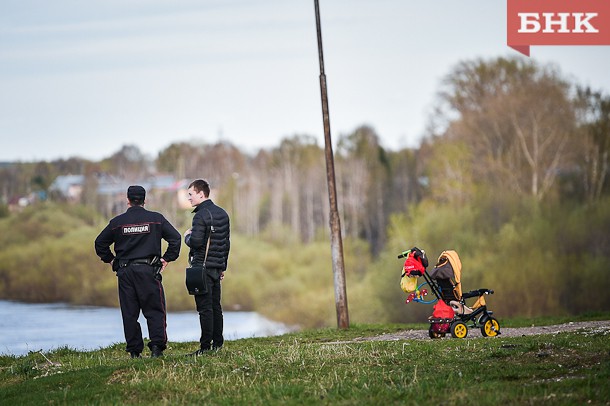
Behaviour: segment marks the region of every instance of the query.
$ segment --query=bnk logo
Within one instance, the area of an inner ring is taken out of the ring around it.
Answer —
[[[534,45],[610,45],[610,1],[604,0],[507,0],[507,42],[509,46],[529,57],[529,46]]]
[[[536,33],[541,31],[544,33],[597,33],[600,31],[591,24],[591,19],[598,16],[598,13],[518,13],[521,24],[518,33]]]

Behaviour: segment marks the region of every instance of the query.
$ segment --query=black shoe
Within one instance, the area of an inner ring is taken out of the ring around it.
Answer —
[[[155,345],[152,345],[150,349],[151,351],[151,357],[154,358],[163,356],[163,350],[159,347]]]
[[[199,349],[193,352],[188,354],[188,356],[200,356],[205,354],[205,353],[210,351],[209,349],[207,350]]]
[[[138,352],[130,352],[130,355],[132,359],[135,358],[141,358],[141,354]]]

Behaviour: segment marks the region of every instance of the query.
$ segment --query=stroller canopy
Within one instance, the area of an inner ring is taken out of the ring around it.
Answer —
[[[441,253],[435,266],[429,273],[430,277],[435,280],[452,280],[454,294],[458,300],[462,300],[461,275],[462,266],[461,261],[456,251],[452,250],[448,250]]]

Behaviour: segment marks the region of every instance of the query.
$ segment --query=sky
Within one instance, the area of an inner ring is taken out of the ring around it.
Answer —
[[[174,142],[230,142],[246,152],[278,146],[282,139],[296,135],[311,135],[324,146],[314,0],[0,0],[0,161],[31,161],[78,157],[97,160],[110,156],[124,145],[135,145],[152,158]],[[443,79],[461,61],[507,57],[526,57],[506,46],[506,1],[474,0],[319,0],[332,136],[334,141],[362,125],[372,126],[386,149],[418,146],[424,133]],[[531,46],[531,59],[543,65],[554,64],[567,80],[610,94],[610,46]]]

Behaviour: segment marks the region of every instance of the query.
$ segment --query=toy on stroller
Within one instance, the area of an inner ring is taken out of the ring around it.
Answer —
[[[493,290],[482,288],[462,294],[461,279],[461,272],[462,266],[457,252],[452,250],[443,251],[439,257],[437,263],[431,271],[427,273],[428,261],[424,251],[415,247],[400,254],[398,258],[406,258],[401,279],[401,287],[408,295],[406,303],[415,302],[426,304],[436,303],[432,315],[429,319],[430,324],[429,333],[430,338],[442,338],[449,332],[453,338],[465,338],[468,333],[468,327],[479,328],[484,337],[500,335],[500,326],[498,321],[492,316],[493,312],[488,310],[484,295],[493,294]],[[426,284],[430,289],[436,298],[429,300],[424,299],[428,294]],[[471,307],[467,306],[465,300],[471,298],[478,298]],[[418,284],[418,277],[423,277],[425,282]]]

